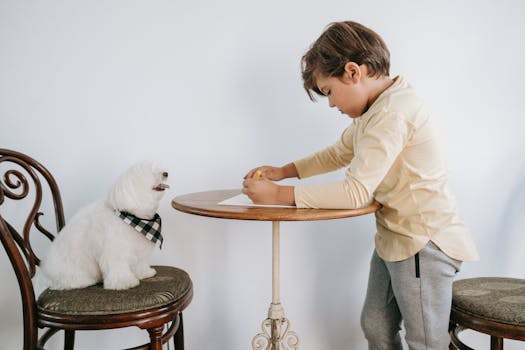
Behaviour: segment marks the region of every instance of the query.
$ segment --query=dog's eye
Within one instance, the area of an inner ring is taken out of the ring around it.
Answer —
[[[162,175],[165,179],[166,178],[168,177],[168,172],[163,172]]]

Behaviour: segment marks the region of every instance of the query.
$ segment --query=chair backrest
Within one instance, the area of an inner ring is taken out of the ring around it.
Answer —
[[[47,169],[38,162],[24,154],[12,150],[0,149],[0,238],[16,275],[20,288],[23,308],[24,328],[24,348],[29,344],[35,344],[37,335],[36,320],[36,306],[35,295],[31,279],[35,275],[36,267],[40,263],[40,259],[35,254],[31,244],[30,235],[31,231],[38,230],[51,240],[55,239],[54,235],[44,228],[39,219],[43,214],[41,207],[45,185],[49,188],[52,198],[55,214],[56,228],[57,232],[61,230],[65,224],[63,206],[59,190],[55,180]],[[23,215],[24,219],[22,223],[9,222],[2,207],[8,199],[15,201],[31,201],[27,215]],[[14,227],[22,227],[21,233]]]

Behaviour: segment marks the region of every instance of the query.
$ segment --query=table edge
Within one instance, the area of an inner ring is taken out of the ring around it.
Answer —
[[[354,209],[323,209],[301,208],[271,208],[278,209],[279,213],[272,213],[271,218],[262,211],[267,208],[244,206],[235,206],[239,211],[234,211],[228,212],[207,208],[185,204],[177,201],[177,198],[185,197],[193,193],[189,193],[183,195],[177,196],[172,199],[171,204],[174,209],[189,214],[215,218],[240,220],[271,221],[314,221],[340,219],[370,214],[375,212],[381,208],[381,205],[376,201],[365,207]],[[311,216],[305,218],[304,214],[309,211],[313,212]],[[200,194],[213,191],[196,192],[195,194]],[[251,212],[241,211],[243,210],[252,210]],[[210,203],[209,207],[217,204]],[[224,192],[232,190],[224,190]]]

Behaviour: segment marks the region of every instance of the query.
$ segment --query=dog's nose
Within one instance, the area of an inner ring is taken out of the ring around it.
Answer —
[[[164,178],[167,178],[168,176],[168,172],[163,172],[163,174],[162,174]]]

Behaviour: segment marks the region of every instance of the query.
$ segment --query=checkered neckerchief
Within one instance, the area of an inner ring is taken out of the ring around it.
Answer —
[[[161,220],[160,215],[156,213],[153,219],[149,220],[140,218],[131,214],[127,212],[121,212],[117,211],[116,214],[126,223],[145,236],[146,238],[154,243],[160,240],[160,248],[162,248],[163,238],[161,234]]]

